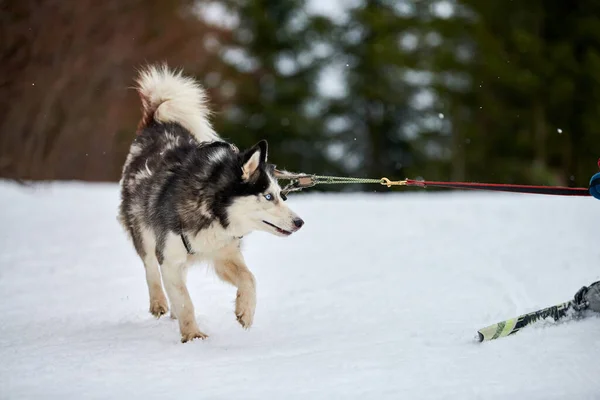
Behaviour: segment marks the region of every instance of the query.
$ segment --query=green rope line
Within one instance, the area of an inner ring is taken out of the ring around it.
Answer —
[[[317,175],[313,175],[316,184],[345,184],[350,183],[381,184],[382,180],[380,179],[359,178],[347,177],[322,176]]]
[[[291,181],[282,190],[282,195],[286,197],[288,193],[297,191],[320,184],[350,184],[354,183],[363,184],[380,184],[388,187],[407,184],[407,180],[399,181],[391,181],[387,178],[374,179],[370,178],[341,177],[303,174],[283,173],[276,171],[279,174],[276,179],[287,179]]]

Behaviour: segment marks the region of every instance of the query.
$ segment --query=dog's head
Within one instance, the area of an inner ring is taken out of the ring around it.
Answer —
[[[245,231],[264,231],[279,236],[288,236],[300,229],[304,223],[302,219],[287,206],[281,195],[281,189],[274,175],[274,165],[267,163],[268,147],[266,140],[262,140],[252,147],[239,153],[239,159],[240,176],[235,195],[228,209],[228,218],[231,224]]]

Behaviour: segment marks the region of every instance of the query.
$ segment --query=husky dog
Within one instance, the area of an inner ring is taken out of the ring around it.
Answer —
[[[283,203],[280,187],[274,175],[275,166],[267,162],[268,145],[264,140],[243,152],[221,139],[211,126],[206,93],[200,85],[192,79],[163,65],[144,67],[137,79],[137,87],[142,103],[143,115],[122,171],[119,220],[125,229],[144,265],[150,300],[149,312],[158,318],[169,310],[167,296],[171,307],[171,317],[178,319],[182,342],[207,337],[198,327],[192,302],[186,286],[187,267],[193,262],[202,261],[212,263],[219,278],[237,287],[235,314],[239,323],[246,329],[252,325],[256,306],[255,278],[246,265],[240,249],[241,238],[253,231],[264,231],[279,236],[288,236],[302,227],[304,221]]]

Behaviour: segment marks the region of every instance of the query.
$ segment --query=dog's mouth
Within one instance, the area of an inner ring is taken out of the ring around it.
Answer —
[[[283,235],[288,236],[292,234],[292,232],[282,229],[273,224],[263,220],[264,223],[270,226],[276,230],[279,233]]]

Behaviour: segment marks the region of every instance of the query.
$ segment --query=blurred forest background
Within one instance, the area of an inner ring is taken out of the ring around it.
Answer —
[[[282,168],[309,173],[380,177],[587,186],[600,154],[600,0],[526,0],[309,0],[225,0],[221,1],[163,0],[0,0],[0,176],[8,179],[117,181],[140,116],[140,102],[132,87],[137,68],[148,62],[165,62],[199,78],[210,92],[213,122],[221,136],[244,148],[265,137],[270,143],[270,160]],[[343,189],[373,190],[372,186]],[[343,187],[326,185],[329,191]]]

